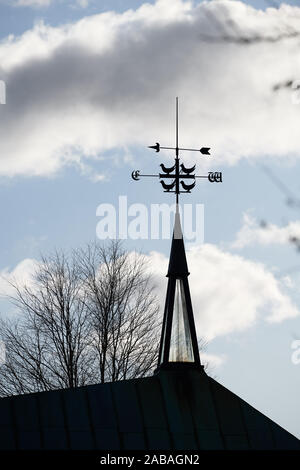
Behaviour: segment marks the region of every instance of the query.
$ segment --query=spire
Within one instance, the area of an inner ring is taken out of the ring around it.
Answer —
[[[209,182],[214,183],[222,182],[222,172],[210,172],[206,175],[195,175],[196,164],[189,168],[180,162],[179,151],[198,152],[202,155],[210,156],[210,147],[201,147],[200,149],[179,147],[178,136],[178,96],[176,102],[176,147],[162,146],[159,142],[149,147],[158,153],[162,149],[175,150],[175,156],[174,165],[170,167],[160,163],[162,172],[155,174],[141,174],[141,170],[134,170],[131,175],[134,181],[138,181],[142,177],[151,177],[158,178],[165,192],[175,194],[176,200],[176,210],[174,228],[168,271],[168,282],[158,362],[158,369],[162,367],[170,367],[172,363],[196,367],[201,367],[195,327],[188,281],[188,269],[178,207],[179,195],[190,193],[195,186],[197,178],[207,178]]]
[[[171,249],[170,255],[168,272],[167,277],[171,275],[189,275],[186,257],[185,251],[182,231],[179,212],[178,209],[178,205],[176,205],[176,209],[174,227]]]
[[[187,263],[178,207],[176,205],[176,210],[174,228],[170,256],[168,272],[168,282],[160,346],[158,365],[158,369],[179,365],[197,367],[201,366],[194,320],[189,288],[188,277],[189,273]]]

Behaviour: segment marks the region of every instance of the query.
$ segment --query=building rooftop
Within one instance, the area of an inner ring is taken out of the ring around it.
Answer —
[[[300,449],[300,441],[240,398],[210,377],[202,370],[175,366],[168,370],[161,370],[154,376],[145,378],[88,386],[75,389],[68,389],[2,398],[0,402],[0,449],[30,449],[34,450],[47,449],[55,449],[84,450],[88,449],[111,450],[153,450],[254,449]]]

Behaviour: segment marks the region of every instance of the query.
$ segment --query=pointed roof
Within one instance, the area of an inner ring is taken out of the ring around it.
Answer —
[[[95,449],[99,451],[118,450],[226,450],[281,450],[291,449],[300,450],[300,441],[295,437],[206,374],[193,369],[180,370],[162,370],[157,375],[145,378],[94,385],[72,389],[59,390],[11,397],[0,399],[0,450],[50,450],[88,450]],[[43,460],[45,454],[40,454]]]
[[[174,226],[172,242],[167,277],[172,276],[179,277],[184,276],[188,276],[189,274],[187,263],[185,250],[183,237],[179,213],[178,209],[176,209]]]
[[[193,368],[202,368],[200,358],[189,287],[188,280],[189,271],[188,270],[178,205],[176,205],[175,219],[169,264],[167,276],[168,280],[160,344],[157,371],[162,368],[186,367]]]

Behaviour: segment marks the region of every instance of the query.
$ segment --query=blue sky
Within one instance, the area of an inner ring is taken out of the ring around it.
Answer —
[[[165,0],[143,7],[143,2],[129,1],[91,2],[45,1],[45,5],[17,6],[17,2],[0,0],[0,78],[7,82],[7,104],[0,106],[0,150],[1,270],[4,275],[20,273],[26,277],[31,261],[56,248],[68,249],[82,245],[96,238],[96,208],[102,203],[118,204],[119,195],[126,195],[130,204],[171,202],[171,197],[162,193],[160,184],[146,179],[135,183],[129,175],[134,168],[149,173],[158,171],[161,161],[170,162],[170,154],[157,154],[146,148],[157,141],[165,145],[174,144],[174,109],[176,94],[180,101],[180,140],[184,146],[210,146],[213,152],[207,163],[199,156],[182,154],[187,163],[197,161],[199,173],[217,169],[223,172],[223,184],[215,185],[202,180],[184,202],[204,204],[204,246],[187,246],[191,274],[190,281],[198,334],[209,338],[206,354],[217,362],[214,372],[220,382],[299,437],[299,407],[300,365],[291,363],[292,341],[300,338],[300,268],[300,254],[289,240],[290,236],[300,236],[299,209],[286,205],[287,196],[263,169],[263,164],[283,182],[294,196],[300,198],[298,120],[300,116],[300,106],[292,102],[293,89],[283,86],[275,93],[272,86],[300,78],[299,39],[285,37],[300,30],[300,9],[275,2],[251,1],[248,9],[239,1],[215,1],[203,3]],[[161,283],[161,296],[165,287],[164,268],[169,252],[169,240],[129,240],[125,241],[127,249],[137,249],[147,254]],[[220,39],[225,33],[229,37],[273,37],[279,41],[259,41],[246,45]],[[8,316],[10,307],[2,300],[1,313]],[[267,222],[267,228],[259,227],[262,220]],[[201,34],[214,40],[204,40]]]

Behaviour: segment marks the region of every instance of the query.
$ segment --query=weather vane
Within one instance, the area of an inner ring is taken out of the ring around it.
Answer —
[[[176,147],[169,147],[161,146],[158,142],[154,145],[148,147],[158,152],[163,149],[175,150],[175,164],[171,167],[165,167],[164,163],[159,164],[162,169],[163,173],[155,174],[141,174],[140,170],[134,170],[131,175],[133,179],[137,181],[142,177],[158,177],[165,192],[174,193],[176,194],[176,203],[178,204],[179,193],[190,193],[195,186],[196,182],[196,178],[206,178],[211,182],[222,182],[222,172],[208,172],[208,175],[195,175],[196,164],[187,169],[183,163],[180,164],[179,153],[180,150],[185,151],[195,151],[199,152],[203,155],[209,155],[210,147],[203,147],[199,149],[181,148],[178,145],[178,96],[176,99]],[[163,179],[172,179],[171,183],[167,184]],[[187,184],[186,180],[194,180],[191,184]]]

